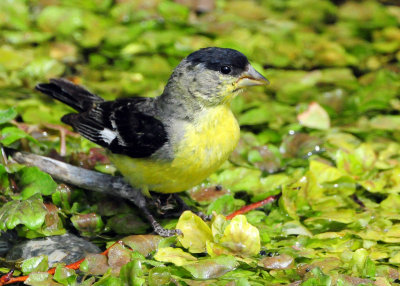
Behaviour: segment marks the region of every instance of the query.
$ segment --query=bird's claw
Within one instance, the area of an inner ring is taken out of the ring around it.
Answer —
[[[161,227],[154,228],[154,231],[159,235],[163,237],[170,237],[176,235],[182,235],[182,231],[178,229],[166,229]]]
[[[208,215],[203,213],[204,212],[196,212],[196,215],[200,217],[203,221],[211,221],[212,217],[212,215]]]
[[[182,235],[182,231],[178,229],[167,229],[163,228],[152,216],[150,218],[154,232],[163,237],[170,237],[176,235]]]

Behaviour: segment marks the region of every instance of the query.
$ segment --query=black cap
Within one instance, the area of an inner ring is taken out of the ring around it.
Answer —
[[[228,66],[232,68],[232,75],[236,75],[242,73],[246,68],[249,63],[247,57],[243,54],[233,49],[225,48],[211,47],[207,47],[209,48],[204,48],[190,54],[186,59],[189,63],[193,63],[193,65],[204,64],[206,68],[213,70],[220,71],[222,66]]]

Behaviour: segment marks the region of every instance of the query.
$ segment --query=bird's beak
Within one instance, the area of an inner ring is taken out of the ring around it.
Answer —
[[[244,87],[260,85],[269,84],[269,81],[262,75],[258,72],[249,64],[246,71],[243,73],[236,83],[236,88],[244,88]]]

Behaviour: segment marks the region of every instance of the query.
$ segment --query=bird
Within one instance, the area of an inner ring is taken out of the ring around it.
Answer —
[[[161,95],[153,98],[143,97],[120,98],[113,101],[107,101],[83,87],[62,78],[50,79],[49,83],[41,83],[36,85],[37,90],[73,108],[76,112],[64,115],[61,120],[87,139],[105,148],[111,161],[130,185],[142,189],[143,194],[149,195],[149,191],[161,193],[175,193],[187,190],[203,181],[226,161],[238,143],[240,135],[239,125],[230,107],[231,100],[245,87],[268,84],[268,80],[254,68],[244,54],[234,49],[214,47],[208,47],[195,51],[182,60],[173,71]]]

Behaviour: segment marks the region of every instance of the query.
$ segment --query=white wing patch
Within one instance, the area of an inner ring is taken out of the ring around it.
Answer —
[[[109,144],[117,137],[116,132],[115,132],[111,130],[106,128],[101,131],[100,134],[103,140],[108,144]]]

